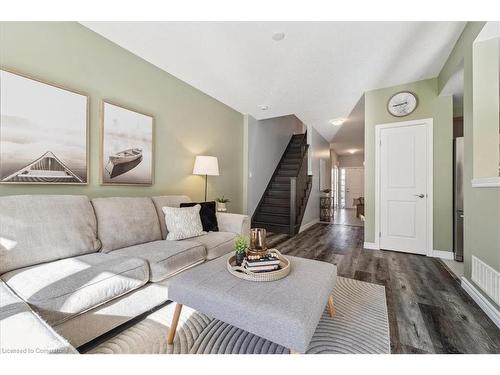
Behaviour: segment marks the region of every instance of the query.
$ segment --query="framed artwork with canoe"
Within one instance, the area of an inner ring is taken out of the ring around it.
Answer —
[[[88,184],[88,97],[84,94],[74,91],[2,68],[0,72],[0,184]]]
[[[101,110],[101,158],[100,162],[101,168],[101,184],[106,185],[152,185],[154,176],[154,117],[107,101],[102,101]]]

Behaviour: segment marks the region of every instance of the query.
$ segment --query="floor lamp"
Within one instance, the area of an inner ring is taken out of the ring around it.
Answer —
[[[218,161],[217,157],[209,156],[196,156],[193,171],[193,175],[205,175],[205,201],[207,201],[207,175],[214,176],[218,176],[219,174]]]

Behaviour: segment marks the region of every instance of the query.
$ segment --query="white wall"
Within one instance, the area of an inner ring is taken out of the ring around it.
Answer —
[[[339,167],[363,167],[364,158],[364,154],[355,154],[353,155],[340,155],[339,158]]]
[[[289,142],[292,135],[303,133],[305,129],[303,124],[298,118],[293,115],[285,116],[264,120],[256,120],[252,116],[246,115],[245,124],[246,126],[245,133],[248,140],[248,170],[247,193],[247,214],[252,216]]]
[[[312,188],[302,222],[302,226],[318,220],[320,216],[319,199],[321,195],[319,188],[319,179],[320,159],[325,160],[326,166],[327,176],[323,176],[326,178],[326,185],[331,187],[331,168],[330,143],[317,132],[312,126],[308,126],[309,151],[310,173],[312,173]]]
[[[339,156],[334,149],[330,149],[331,165],[332,169],[336,164],[338,167],[339,160]]]
[[[332,172],[333,173],[333,168],[334,170],[335,166],[339,167],[339,156],[336,152],[334,148],[331,148],[330,151],[331,168]],[[338,199],[338,192],[339,190],[338,181],[337,179],[337,183],[335,187],[335,181],[331,180],[333,190],[332,193],[334,199],[334,203],[336,206]],[[332,175],[331,177],[333,180],[333,174]]]

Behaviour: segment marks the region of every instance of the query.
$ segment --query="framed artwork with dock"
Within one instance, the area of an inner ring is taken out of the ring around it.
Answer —
[[[153,185],[154,157],[154,117],[107,101],[102,101],[101,110],[101,155],[100,166],[101,184],[106,185]]]

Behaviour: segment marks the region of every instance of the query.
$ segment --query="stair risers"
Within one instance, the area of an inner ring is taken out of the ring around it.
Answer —
[[[274,224],[289,224],[289,216],[283,215],[275,215],[262,213],[258,213],[256,216],[256,221]]]
[[[289,199],[283,199],[277,198],[265,197],[264,200],[264,204],[269,204],[273,205],[289,207]]]
[[[288,215],[290,211],[290,208],[288,207],[279,206],[267,205],[262,205],[259,211],[259,213],[269,213],[282,214],[286,214]]]
[[[290,177],[284,176],[278,176],[278,175],[274,177],[273,182],[273,183],[286,184],[290,185]]]
[[[281,170],[293,170],[296,174],[299,168],[299,164],[290,164],[286,163],[288,164],[283,164],[278,168]]]
[[[277,190],[284,191],[289,191],[290,189],[290,184],[280,183],[272,183],[271,185],[271,189],[275,191]]]
[[[290,191],[288,190],[270,190],[265,194],[269,197],[274,198],[284,198],[289,199],[290,195]]]
[[[281,168],[278,172],[278,176],[295,177],[296,175],[296,171],[292,170],[281,170]]]

